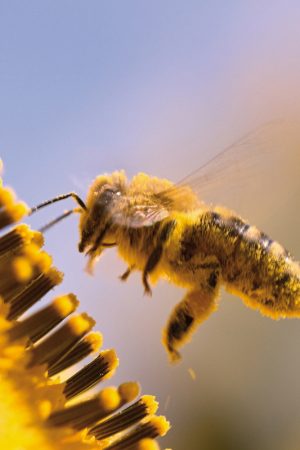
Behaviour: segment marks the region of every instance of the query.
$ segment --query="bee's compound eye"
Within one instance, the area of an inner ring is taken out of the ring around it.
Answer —
[[[110,188],[107,188],[103,190],[102,191],[98,197],[97,202],[98,203],[104,205],[110,204],[115,194],[114,190]]]
[[[103,190],[98,199],[97,203],[101,205],[102,206],[108,206],[112,204],[115,199],[120,197],[121,196],[121,192],[117,189],[112,188],[108,188],[104,190]]]

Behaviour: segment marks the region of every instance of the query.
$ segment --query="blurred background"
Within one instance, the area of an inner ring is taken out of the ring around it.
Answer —
[[[124,168],[130,178],[140,170],[176,181],[207,161],[220,150],[253,128],[273,118],[299,115],[300,101],[300,5],[297,0],[273,1],[141,1],[42,1],[0,0],[0,153],[5,165],[5,179],[30,206],[57,195],[74,190],[84,198],[92,178],[101,173]],[[300,320],[273,321],[248,308],[238,299],[223,292],[219,309],[198,331],[192,341],[182,350],[183,362],[175,366],[170,365],[161,343],[161,332],[173,307],[183,296],[182,290],[161,282],[154,288],[152,299],[145,298],[139,275],[133,274],[125,285],[117,279],[126,267],[113,250],[107,251],[98,264],[92,278],[84,270],[86,261],[78,251],[78,217],[71,217],[46,234],[46,248],[53,256],[56,265],[66,273],[64,283],[55,293],[74,291],[81,300],[81,310],[86,310],[97,319],[97,328],[103,332],[106,348],[115,347],[120,358],[120,365],[113,383],[136,379],[141,382],[143,393],[155,393],[160,403],[160,414],[166,414],[173,427],[161,445],[176,450],[297,450],[300,444],[299,424],[300,420],[299,358]],[[299,180],[296,176],[299,167],[286,148],[291,173],[272,172],[266,164],[266,179],[275,191],[250,193],[255,183],[255,175],[247,182],[245,191],[236,190],[244,215],[289,249],[300,260]],[[42,211],[29,222],[38,228],[74,204],[71,199]],[[286,193],[277,202],[277,193],[285,189]]]

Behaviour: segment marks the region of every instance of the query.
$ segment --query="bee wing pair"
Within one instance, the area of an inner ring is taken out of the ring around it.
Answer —
[[[300,190],[298,170],[300,166],[300,141],[299,124],[294,122],[274,121],[257,128],[217,154],[209,161],[176,184],[156,192],[143,193],[143,200],[137,198],[138,192],[132,191],[127,195],[120,198],[112,212],[113,221],[123,226],[136,228],[153,225],[169,216],[172,211],[190,212],[200,206],[202,202],[223,204],[255,220],[268,215],[282,204],[294,193]]]

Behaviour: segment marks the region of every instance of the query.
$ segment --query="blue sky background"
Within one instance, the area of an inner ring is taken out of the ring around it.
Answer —
[[[98,174],[124,168],[130,177],[140,170],[177,180],[205,162],[214,154],[255,126],[275,117],[299,114],[300,36],[300,5],[298,1],[110,1],[0,1],[0,153],[5,165],[5,179],[28,204],[32,205],[58,194],[74,190],[84,197],[91,180]],[[100,262],[93,278],[84,273],[85,260],[77,251],[77,217],[48,232],[46,244],[56,263],[66,274],[64,284],[56,293],[75,291],[81,300],[81,307],[97,318],[98,327],[104,334],[106,347],[116,346],[121,362],[115,382],[139,378],[144,392],[157,394],[161,403],[160,413],[167,414],[174,427],[163,444],[178,450],[224,450],[228,448],[288,450],[293,449],[299,414],[299,344],[299,321],[273,322],[248,309],[239,301],[228,296],[220,305],[220,311],[202,326],[190,345],[185,348],[183,364],[174,368],[169,365],[160,342],[161,330],[172,308],[184,292],[160,282],[151,300],[144,298],[139,276],[135,275],[124,286],[116,279],[125,267],[112,250]],[[269,222],[258,215],[252,219],[300,257],[297,190],[287,202],[269,213]],[[30,221],[35,226],[40,226],[68,207],[68,203],[47,209]],[[266,210],[269,204],[276,204],[275,193],[272,199],[262,192],[253,199],[259,211]],[[189,366],[197,372],[196,380],[192,381],[188,373]]]

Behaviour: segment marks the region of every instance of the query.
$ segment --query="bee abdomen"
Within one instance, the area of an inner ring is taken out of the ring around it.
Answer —
[[[222,277],[229,289],[241,295],[251,307],[260,309],[263,313],[274,318],[289,316],[293,317],[300,316],[300,265],[292,259],[291,255],[284,247],[254,226],[250,225],[237,216],[230,216],[214,211],[207,214],[207,219],[210,224],[209,230],[214,236],[210,241],[215,247],[216,254],[222,266]]]
[[[300,270],[298,265],[298,275],[295,271],[295,267],[285,267],[282,272],[277,273],[273,273],[268,282],[262,289],[258,288],[256,292],[254,291],[250,292],[250,296],[261,305],[261,309],[263,313],[274,318],[287,317],[300,317],[300,278],[299,274]]]
[[[236,280],[235,283],[242,286],[242,292],[259,305],[259,309],[265,314],[274,318],[278,318],[288,316],[300,316],[300,267],[298,263],[292,259],[288,251],[277,242],[268,237],[265,233],[259,232],[253,227],[257,234],[255,238],[249,239],[249,235],[244,235],[245,240],[246,257],[248,256],[248,261],[243,258],[239,259],[238,255],[236,260],[240,270],[240,280]]]

